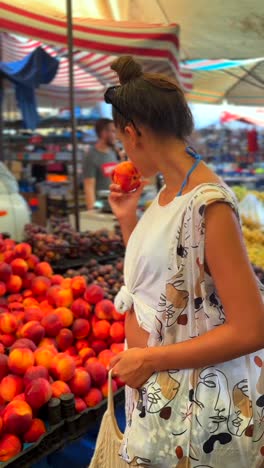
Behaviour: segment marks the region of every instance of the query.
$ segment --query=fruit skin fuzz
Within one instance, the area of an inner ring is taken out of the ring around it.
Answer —
[[[137,189],[140,185],[141,181],[141,175],[137,168],[133,164],[133,163],[129,161],[125,161],[115,166],[114,170],[112,174],[112,179],[114,183],[120,186],[122,191],[127,193]]]

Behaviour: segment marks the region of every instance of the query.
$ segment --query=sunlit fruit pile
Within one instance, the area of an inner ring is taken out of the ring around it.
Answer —
[[[62,394],[71,393],[75,396],[75,412],[80,412],[101,402],[107,395],[107,377],[110,359],[124,349],[124,316],[117,313],[112,302],[106,297],[103,288],[79,275],[72,278],[65,278],[60,275],[55,275],[49,263],[40,261],[32,252],[30,245],[26,243],[16,244],[13,240],[0,238],[0,462],[6,461],[19,453],[23,448],[23,442],[35,442],[46,430],[45,422],[41,420],[41,410],[52,397],[60,398]],[[115,378],[112,383],[114,392],[124,384]]]
[[[242,229],[247,249],[250,260],[252,264],[259,268],[264,269],[264,231],[258,223],[254,222],[248,218],[242,217]]]
[[[33,253],[42,260],[54,263],[66,258],[77,258],[91,255],[95,255],[99,257],[112,255],[123,254],[124,250],[124,246],[121,234],[117,231],[111,232],[105,229],[93,232],[88,231],[80,233],[73,229],[69,223],[65,221],[61,223],[60,219],[53,219],[51,226],[51,232],[40,226],[32,224],[25,225],[25,239],[32,247]]]

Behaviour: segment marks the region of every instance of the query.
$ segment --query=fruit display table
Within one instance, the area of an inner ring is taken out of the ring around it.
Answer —
[[[77,271],[69,270],[64,276],[55,274],[50,264],[42,261],[32,253],[32,247],[27,243],[17,244],[11,239],[0,236],[0,467],[8,466],[14,468],[32,466],[34,461],[72,441],[83,436],[99,422],[105,409],[108,390],[108,370],[111,359],[124,349],[124,316],[117,312],[111,299],[121,285],[122,277],[122,261],[111,265],[101,265],[94,259],[83,269],[82,275]],[[123,382],[115,377],[112,381],[112,387],[116,397],[123,404]]]

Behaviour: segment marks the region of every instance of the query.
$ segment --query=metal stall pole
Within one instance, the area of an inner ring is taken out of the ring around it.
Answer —
[[[73,50],[72,11],[72,0],[66,0],[67,12],[67,28],[68,50],[69,74],[69,93],[70,111],[71,119],[72,141],[72,154],[73,176],[74,205],[75,227],[78,232],[80,227],[79,216],[79,207],[78,186],[77,163],[77,144],[76,129],[75,106],[74,83],[74,73],[73,54]]]

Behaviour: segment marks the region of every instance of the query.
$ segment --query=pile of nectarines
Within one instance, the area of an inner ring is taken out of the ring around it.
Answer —
[[[113,356],[124,350],[124,317],[117,312],[104,287],[104,281],[100,282],[99,277],[77,274],[72,277],[65,277],[54,273],[49,263],[41,261],[32,252],[31,246],[26,243],[17,244],[9,239],[3,239],[0,235],[0,462],[8,460],[18,454],[23,448],[23,443],[34,442],[46,431],[45,422],[41,420],[41,410],[52,397],[60,398],[63,394],[72,393],[75,397],[75,408],[77,413],[100,403],[107,395],[107,384],[109,364]],[[112,381],[114,391],[124,384],[116,379]],[[111,276],[112,269],[106,268],[105,270]],[[119,276],[122,274],[120,267]]]

